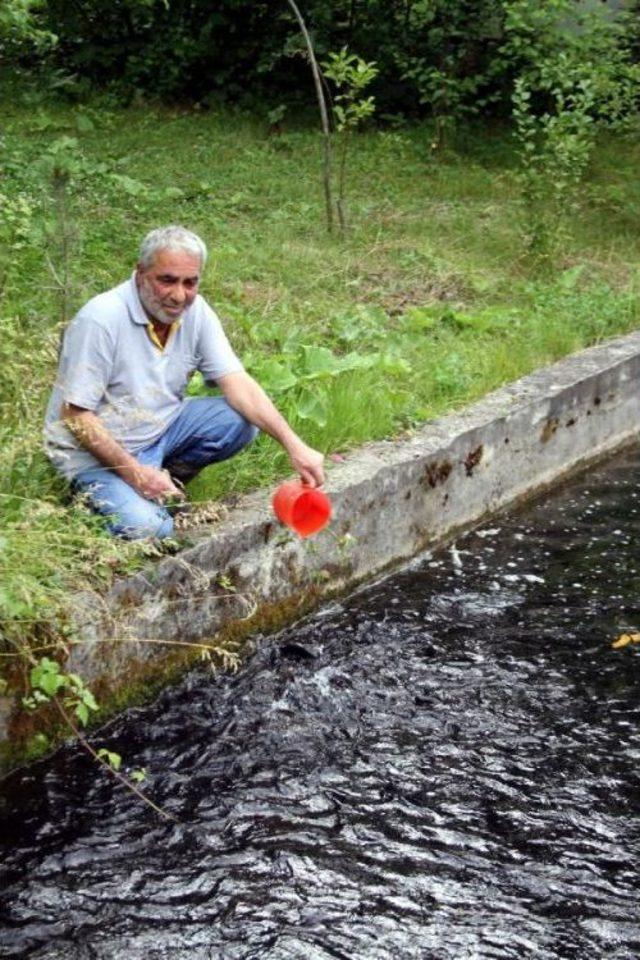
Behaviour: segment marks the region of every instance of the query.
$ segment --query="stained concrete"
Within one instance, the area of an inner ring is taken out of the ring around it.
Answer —
[[[165,670],[169,642],[203,641],[248,622],[254,628],[290,619],[333,592],[345,589],[485,518],[511,502],[553,485],[562,475],[632,440],[640,429],[640,333],[634,333],[576,354],[501,389],[460,412],[429,423],[405,439],[369,444],[347,455],[343,463],[329,465],[327,488],[335,511],[331,526],[311,540],[300,540],[277,523],[270,509],[270,492],[263,490],[242,499],[224,520],[192,534],[193,545],[115,584],[109,595],[97,603],[96,597],[78,597],[77,627],[85,642],[72,648],[68,667],[114,691],[137,675],[151,676]]]

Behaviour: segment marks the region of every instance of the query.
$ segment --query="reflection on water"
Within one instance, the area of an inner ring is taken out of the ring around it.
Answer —
[[[498,519],[385,581],[372,586],[276,638],[261,638],[249,663],[237,677],[194,674],[148,709],[132,711],[99,740],[149,771],[148,791],[182,822],[161,823],[71,747],[6,784],[0,956],[63,960],[268,958],[272,960],[458,960],[536,957],[545,960],[636,960],[640,955],[640,649],[610,650],[611,639],[627,628],[640,626],[637,455],[628,453],[527,509]]]

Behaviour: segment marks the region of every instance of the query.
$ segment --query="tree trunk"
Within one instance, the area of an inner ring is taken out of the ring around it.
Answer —
[[[333,204],[331,186],[331,137],[328,113],[322,83],[322,78],[315,54],[312,41],[303,18],[295,0],[287,0],[297,20],[306,43],[317,95],[323,132],[323,179],[328,232],[332,232],[333,226]]]

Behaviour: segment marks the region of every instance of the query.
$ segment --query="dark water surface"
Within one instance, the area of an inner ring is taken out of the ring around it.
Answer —
[[[217,958],[427,960],[510,958],[638,960],[640,949],[640,645],[612,651],[611,641],[626,628],[640,628],[640,541],[638,535],[640,458],[635,451],[596,469],[528,508],[499,518],[395,576],[366,589],[276,638],[262,638],[248,665],[236,676],[193,675],[149,709],[132,711],[97,739],[149,771],[147,791],[182,823],[163,823],[70,747],[5,785],[0,934],[1,956],[77,960]]]

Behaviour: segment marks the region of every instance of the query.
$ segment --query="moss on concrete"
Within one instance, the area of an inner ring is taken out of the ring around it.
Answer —
[[[165,688],[178,682],[189,669],[202,662],[201,652],[192,646],[183,647],[177,642],[168,653],[144,662],[131,661],[126,680],[110,678],[105,674],[91,685],[100,707],[99,711],[92,717],[90,729],[94,730],[113,716],[129,708],[149,703]],[[249,618],[230,621],[215,637],[201,641],[210,648],[213,665],[224,663],[226,650],[241,658],[247,653],[247,638],[257,633],[272,633],[283,628],[311,611],[322,597],[317,587],[310,587],[296,594],[275,602],[266,602]],[[20,703],[23,691],[17,693],[9,724],[9,740],[0,745],[0,772],[5,773],[23,763],[30,762],[51,751],[70,737],[70,732],[53,707],[45,706],[33,712],[25,710]]]

